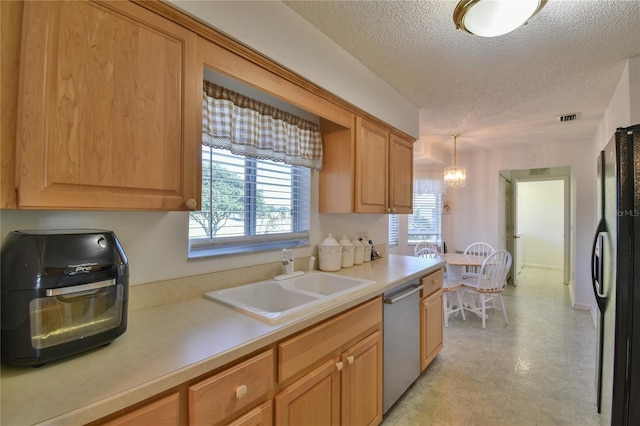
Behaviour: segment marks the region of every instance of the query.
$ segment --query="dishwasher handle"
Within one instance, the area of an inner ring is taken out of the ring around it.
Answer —
[[[422,285],[414,285],[413,288],[395,297],[391,298],[384,299],[384,303],[387,304],[393,304],[399,302],[399,301],[408,297],[423,289],[425,287]]]

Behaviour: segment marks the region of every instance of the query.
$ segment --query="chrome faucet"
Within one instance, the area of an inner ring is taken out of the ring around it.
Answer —
[[[294,263],[293,254],[292,250],[287,249],[283,249],[282,252],[282,263],[286,272],[284,273],[289,275],[294,273]]]

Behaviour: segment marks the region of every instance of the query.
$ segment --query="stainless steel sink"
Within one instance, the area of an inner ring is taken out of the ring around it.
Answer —
[[[204,297],[233,308],[241,312],[270,324],[276,324],[298,315],[309,314],[321,309],[337,299],[353,293],[375,283],[375,281],[366,280],[322,272],[312,272],[282,280],[268,280],[206,293]]]

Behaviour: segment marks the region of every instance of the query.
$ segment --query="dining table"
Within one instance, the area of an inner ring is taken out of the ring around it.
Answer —
[[[444,253],[442,259],[446,261],[447,281],[454,286],[461,281],[466,268],[469,267],[480,267],[487,258],[483,256],[459,253]],[[461,298],[463,312],[466,311],[473,313],[481,318],[482,315],[475,307],[475,302],[471,298],[470,305],[464,304]]]
[[[451,281],[458,282],[461,280],[466,267],[480,267],[486,258],[485,256],[481,256],[461,253],[443,253],[443,258],[447,264],[447,278]]]

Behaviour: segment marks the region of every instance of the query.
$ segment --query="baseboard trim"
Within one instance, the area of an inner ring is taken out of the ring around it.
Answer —
[[[594,308],[592,306],[587,304],[573,303],[572,306],[573,308],[581,310],[586,310],[590,311]]]
[[[571,302],[571,306],[575,308],[575,299],[574,288],[573,283],[570,283],[569,288],[570,298]]]
[[[559,270],[563,270],[563,267],[561,266],[550,265],[538,264],[525,263],[524,262],[523,267],[537,268],[540,269]]]

